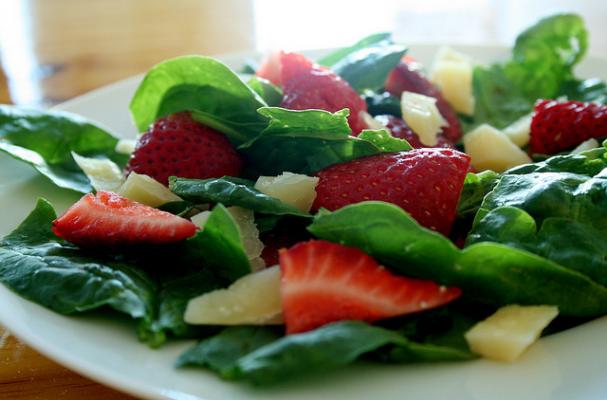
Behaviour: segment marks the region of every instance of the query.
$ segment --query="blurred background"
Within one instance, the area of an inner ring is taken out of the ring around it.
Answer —
[[[33,106],[49,106],[108,83],[143,72],[161,59],[184,54],[217,54],[249,50],[302,49],[341,46],[352,42],[369,33],[380,31],[392,31],[402,42],[488,44],[510,44],[518,32],[542,16],[562,11],[576,11],[584,17],[591,32],[590,53],[607,57],[607,3],[601,0],[378,0],[363,3],[344,0],[307,0],[303,2],[272,0],[174,0],[170,2],[157,0],[0,0],[0,101]]]

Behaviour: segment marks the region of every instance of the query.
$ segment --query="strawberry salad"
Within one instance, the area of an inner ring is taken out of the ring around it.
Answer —
[[[29,164],[61,189],[84,195],[59,217],[48,200],[40,198],[31,214],[0,242],[0,282],[18,294],[62,314],[90,312],[126,314],[136,320],[139,339],[155,348],[170,340],[198,339],[176,362],[178,367],[203,367],[226,379],[269,385],[310,373],[339,368],[360,359],[386,363],[454,361],[485,357],[500,361],[516,361],[540,336],[564,330],[607,313],[607,148],[599,142],[607,137],[607,86],[602,80],[576,78],[574,68],[587,51],[587,31],[577,15],[563,14],[543,19],[518,35],[509,60],[478,66],[468,56],[448,48],[440,49],[432,66],[423,66],[387,33],[374,34],[316,60],[294,52],[277,52],[237,73],[210,57],[186,56],[164,61],[147,72],[129,106],[140,135],[136,141],[120,140],[96,124],[72,114],[0,106],[0,151]]]

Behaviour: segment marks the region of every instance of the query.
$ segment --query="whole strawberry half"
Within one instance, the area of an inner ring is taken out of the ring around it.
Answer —
[[[331,112],[335,112],[345,108],[349,109],[350,113],[348,121],[354,136],[367,127],[359,112],[367,110],[367,104],[349,84],[327,68],[315,64],[304,56],[296,53],[281,53],[281,77],[283,88],[283,98],[281,103],[282,107],[295,110],[314,109],[319,109]]]
[[[419,64],[413,61],[404,60],[400,62],[390,73],[385,83],[386,90],[393,95],[400,98],[401,94],[406,91],[416,93],[435,98],[437,100],[436,105],[440,113],[447,122],[449,126],[444,127],[441,134],[445,139],[453,145],[459,142],[462,136],[462,130],[457,115],[453,109],[443,96],[440,90],[423,75],[420,70]]]
[[[395,275],[379,265],[375,260],[358,249],[320,240],[313,240],[297,244],[288,250],[281,250],[280,257],[281,281],[280,287],[284,318],[288,334],[308,331],[329,323],[342,320],[361,320],[370,322],[382,319],[429,309],[445,304],[459,297],[462,292],[457,288],[442,287],[431,281],[407,278]]]
[[[591,138],[598,138],[607,136],[607,105],[569,101],[562,102],[551,100],[541,100],[536,103],[531,124],[530,149],[532,153],[552,154],[569,149]]]
[[[397,138],[404,139],[414,148],[418,148],[429,147],[423,144],[422,144],[418,136],[403,119],[397,117],[392,115],[377,115],[373,117],[391,131],[392,135]],[[441,135],[437,137],[437,143],[434,147],[448,147],[452,148],[453,144],[447,140],[444,136]]]
[[[316,189],[317,195],[313,207],[313,211],[323,207],[330,210],[335,210],[347,205],[369,200],[376,200],[389,202],[401,207],[422,225],[448,236],[456,214],[456,210],[464,180],[470,164],[470,158],[465,154],[452,149],[422,148],[405,152],[385,153],[330,166],[317,174],[320,179]]]
[[[174,215],[130,200],[111,192],[99,191],[96,195],[88,194],[84,196],[67,210],[64,214],[53,222],[52,229],[56,235],[72,243],[82,247],[116,246],[140,244],[159,244],[180,241],[192,236],[196,233],[196,226],[190,221]]]
[[[243,161],[226,137],[221,133],[199,123],[193,120],[189,113],[183,112],[161,118],[154,123],[147,132],[140,137],[135,150],[126,167],[127,174],[132,171],[150,176],[167,186],[169,176],[204,179],[226,176],[238,176],[241,172]]]

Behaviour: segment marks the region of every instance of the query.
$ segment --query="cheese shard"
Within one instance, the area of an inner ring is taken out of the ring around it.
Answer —
[[[282,323],[282,306],[280,292],[280,270],[277,265],[264,270],[243,276],[226,289],[219,289],[194,298],[189,301],[185,312],[184,319],[189,324],[233,325],[249,324],[256,325],[277,324]]]
[[[542,331],[558,314],[557,307],[544,305],[532,306],[508,305],[499,309],[492,315],[475,325],[465,334],[465,338],[471,350],[483,357],[499,361],[512,362],[519,358],[532,344],[538,340]]]
[[[259,191],[270,196],[278,199],[285,203],[295,207],[305,212],[310,210],[317,195],[315,189],[319,181],[319,177],[313,177],[305,175],[288,172],[284,172],[280,175],[276,176],[260,176],[256,182],[254,187]]]
[[[108,159],[100,159],[85,157],[72,152],[72,156],[77,165],[78,165],[89,179],[93,188],[98,191],[108,191],[115,192],[122,184],[124,180],[123,174],[119,167],[112,161]]]
[[[469,57],[448,47],[441,47],[437,53],[431,70],[429,76],[431,82],[438,86],[445,98],[457,112],[468,115],[473,115],[475,103],[472,81],[473,75],[473,65]]]
[[[435,146],[438,142],[437,135],[441,132],[443,127],[448,126],[447,122],[438,111],[435,98],[411,92],[406,91],[402,93],[401,102],[401,107],[403,119],[418,136],[421,143],[427,146]]]
[[[532,114],[527,114],[503,129],[503,133],[507,135],[510,140],[519,147],[525,147],[529,143],[532,117]]]
[[[170,202],[181,201],[182,199],[169,190],[166,186],[147,175],[131,172],[124,183],[120,187],[117,192],[120,195],[134,201],[153,207],[157,207]]]
[[[477,171],[490,170],[501,172],[513,167],[531,162],[530,157],[522,150],[509,140],[507,136],[495,128],[487,124],[483,124],[478,127],[464,136],[463,140],[465,152],[471,157],[471,164]]]

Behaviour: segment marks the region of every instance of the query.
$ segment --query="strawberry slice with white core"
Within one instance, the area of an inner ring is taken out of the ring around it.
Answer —
[[[288,334],[308,331],[329,323],[342,320],[360,320],[369,322],[425,310],[443,305],[459,297],[461,293],[459,288],[441,286],[431,281],[415,279],[395,275],[381,266],[372,258],[358,249],[320,240],[313,240],[300,243],[287,250],[280,250],[281,292],[283,312]]]
[[[174,215],[133,201],[111,192],[100,191],[95,194],[87,194],[72,206],[60,217],[53,222],[52,229],[56,235],[72,243],[82,247],[92,247],[143,244],[159,244],[180,241],[192,236],[196,233],[196,226],[190,221]]]

